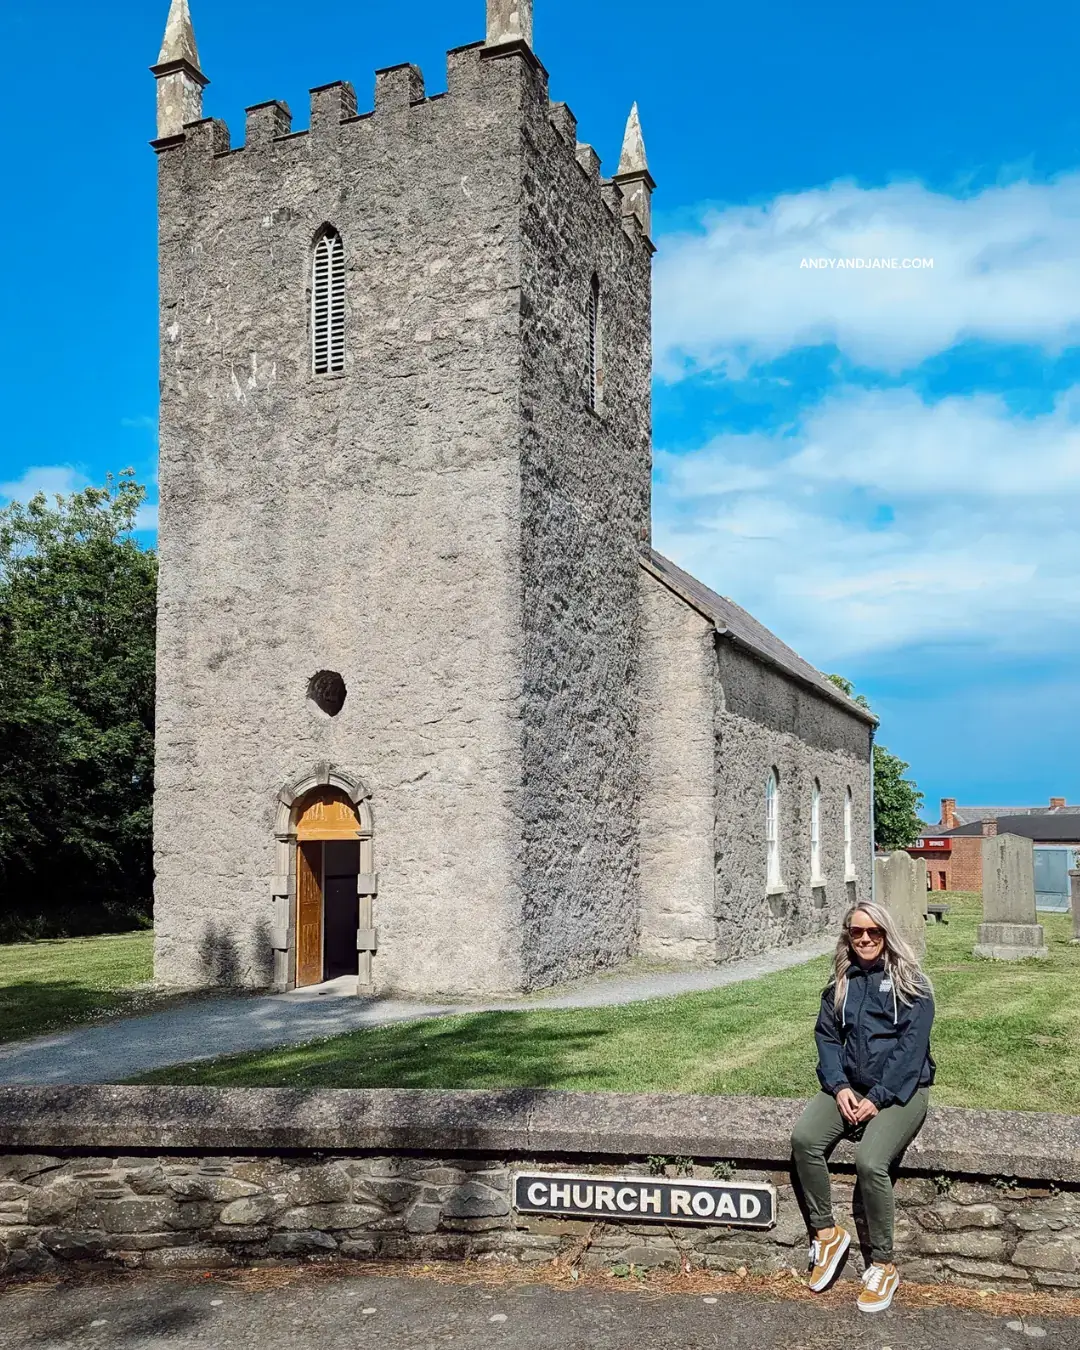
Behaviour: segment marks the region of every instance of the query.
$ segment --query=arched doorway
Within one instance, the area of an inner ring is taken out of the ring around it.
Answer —
[[[344,976],[357,976],[361,987],[371,986],[371,961],[374,942],[364,940],[372,929],[371,888],[364,885],[364,878],[371,873],[371,832],[363,802],[358,807],[347,792],[326,783],[310,790],[294,804],[295,836],[295,987],[307,987]]]
[[[331,957],[330,968],[358,973],[357,993],[373,991],[373,960],[378,944],[372,913],[380,879],[374,869],[373,817],[370,790],[354,772],[322,761],[284,785],[277,795],[275,826],[276,854],[272,890],[271,943],[274,955],[274,987],[281,990],[321,983],[327,969],[327,955]],[[301,959],[299,935],[301,909],[305,928],[304,951]],[[359,844],[358,862],[354,862],[354,848],[334,849],[333,844]],[[353,923],[352,944],[345,942],[345,922]],[[330,906],[326,904],[326,891],[332,892]]]

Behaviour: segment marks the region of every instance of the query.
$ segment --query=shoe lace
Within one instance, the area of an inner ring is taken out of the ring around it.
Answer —
[[[809,1248],[808,1263],[811,1267],[815,1267],[819,1265],[821,1261],[822,1251],[822,1245],[818,1239],[813,1239]]]
[[[864,1273],[862,1277],[862,1281],[865,1287],[870,1291],[875,1293],[880,1291],[881,1285],[886,1275],[886,1271],[883,1267],[873,1263]]]

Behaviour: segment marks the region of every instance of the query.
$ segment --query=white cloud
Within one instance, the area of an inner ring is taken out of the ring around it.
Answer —
[[[1080,340],[1080,174],[1072,173],[1045,184],[1018,182],[961,198],[933,192],[918,183],[900,183],[870,190],[842,181],[822,189],[781,196],[763,206],[737,206],[703,212],[700,232],[665,236],[657,259],[655,344],[660,375],[671,380],[694,369],[713,368],[740,375],[751,362],[774,359],[797,347],[834,342],[853,361],[893,372],[907,369],[965,339],[1034,343],[1052,351]],[[804,270],[803,258],[883,258],[933,259],[933,270]]]
[[[1080,629],[1078,521],[1080,517],[1080,388],[1064,396],[1052,412],[1037,418],[1012,417],[998,400],[986,397],[951,398],[928,406],[911,393],[843,389],[808,412],[799,428],[785,436],[723,435],[692,455],[657,454],[656,546],[723,593],[747,606],[810,659],[831,668],[855,655],[938,641],[970,645],[983,653],[1060,652],[1075,647]]]
[[[79,470],[70,465],[28,467],[18,480],[0,483],[0,498],[25,503],[41,491],[51,498],[54,494],[66,495],[87,486],[90,480]]]

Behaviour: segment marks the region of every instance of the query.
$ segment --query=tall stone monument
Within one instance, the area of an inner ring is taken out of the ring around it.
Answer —
[[[921,959],[926,952],[926,860],[912,858],[906,851],[898,851],[874,859],[874,894],[876,902],[888,911],[902,936]]]
[[[1071,870],[1069,874],[1071,895],[1071,909],[1073,924],[1073,943],[1080,944],[1080,870]]]
[[[1032,841],[1015,835],[1001,834],[984,838],[982,845],[983,898],[983,922],[979,928],[975,955],[999,960],[1046,959],[1049,955],[1043,927],[1037,920],[1034,875],[1034,850]]]

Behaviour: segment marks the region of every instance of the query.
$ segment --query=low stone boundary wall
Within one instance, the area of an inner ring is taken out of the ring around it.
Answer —
[[[806,1232],[788,1169],[788,1138],[802,1103],[770,1099],[582,1094],[541,1091],[480,1092],[228,1090],[165,1088],[0,1088],[0,1273],[37,1272],[68,1262],[105,1261],[130,1266],[206,1269],[294,1257],[547,1261],[561,1256],[588,1265],[648,1267],[682,1262],[722,1271],[805,1268]],[[899,1263],[912,1279],[1011,1289],[1080,1290],[1080,1117],[936,1109],[904,1161],[897,1185]],[[676,1176],[770,1182],[778,1189],[777,1225],[766,1231],[709,1225],[563,1219],[515,1212],[510,1181],[515,1170],[646,1175],[651,1171]],[[848,1145],[835,1154],[837,1215],[861,1223]]]

